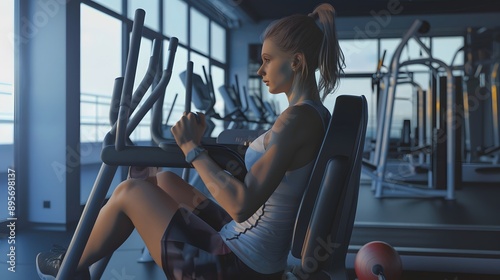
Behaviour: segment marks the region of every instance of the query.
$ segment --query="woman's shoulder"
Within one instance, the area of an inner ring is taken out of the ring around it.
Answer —
[[[324,106],[322,102],[318,101],[318,102],[310,100],[306,100],[304,101],[289,107],[284,111],[291,116],[301,116],[301,118],[306,118],[305,122],[310,123],[308,122],[315,123],[319,119],[323,121],[330,116],[329,110]]]
[[[322,116],[319,114],[317,109],[304,103],[296,104],[297,105],[290,106],[282,112],[276,121],[274,128],[283,129],[281,128],[285,127],[296,132],[295,136],[307,135],[310,137],[323,131],[324,128]]]

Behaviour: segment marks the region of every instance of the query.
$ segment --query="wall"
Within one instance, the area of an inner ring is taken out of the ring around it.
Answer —
[[[68,18],[79,23],[79,1],[64,2],[36,0],[38,1],[19,1],[20,14],[15,41],[18,60],[18,73],[16,73],[16,125],[15,130],[16,144],[16,161],[18,215],[20,223],[33,224],[51,224],[57,227],[64,227],[69,224],[76,222],[79,216],[79,183],[80,179],[79,168],[79,131],[78,127],[80,111],[79,88],[79,25],[69,24]]]

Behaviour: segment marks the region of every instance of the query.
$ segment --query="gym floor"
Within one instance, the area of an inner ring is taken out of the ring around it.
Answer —
[[[497,201],[500,196],[500,186],[483,184],[467,185],[456,191],[456,200],[448,201],[438,198],[393,198],[375,199],[370,189],[370,181],[363,176],[360,190],[357,214],[347,262],[351,279],[356,279],[353,268],[355,254],[363,244],[375,240],[384,241],[395,247],[401,256],[403,264],[403,279],[454,280],[500,280],[500,214],[500,205]],[[72,232],[41,230],[20,230],[16,236],[16,263],[15,272],[8,271],[7,256],[8,245],[5,233],[0,236],[0,251],[2,255],[0,265],[0,279],[38,279],[34,261],[37,253],[51,248],[52,244],[67,245],[71,238]],[[130,238],[116,251],[107,267],[102,279],[116,280],[125,279],[165,279],[162,271],[153,263],[138,263],[144,245],[135,231]]]

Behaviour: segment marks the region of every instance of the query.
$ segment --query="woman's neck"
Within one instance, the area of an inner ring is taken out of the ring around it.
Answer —
[[[310,100],[314,101],[319,102],[320,100],[318,89],[315,79],[310,79],[301,83],[294,83],[290,92],[286,94],[288,100],[289,106],[293,106],[306,100]]]

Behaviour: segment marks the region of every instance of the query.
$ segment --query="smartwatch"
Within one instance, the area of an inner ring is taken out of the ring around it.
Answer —
[[[201,153],[206,152],[206,149],[202,148],[204,147],[197,146],[196,147],[192,149],[192,150],[188,152],[185,159],[187,163],[191,164]]]

